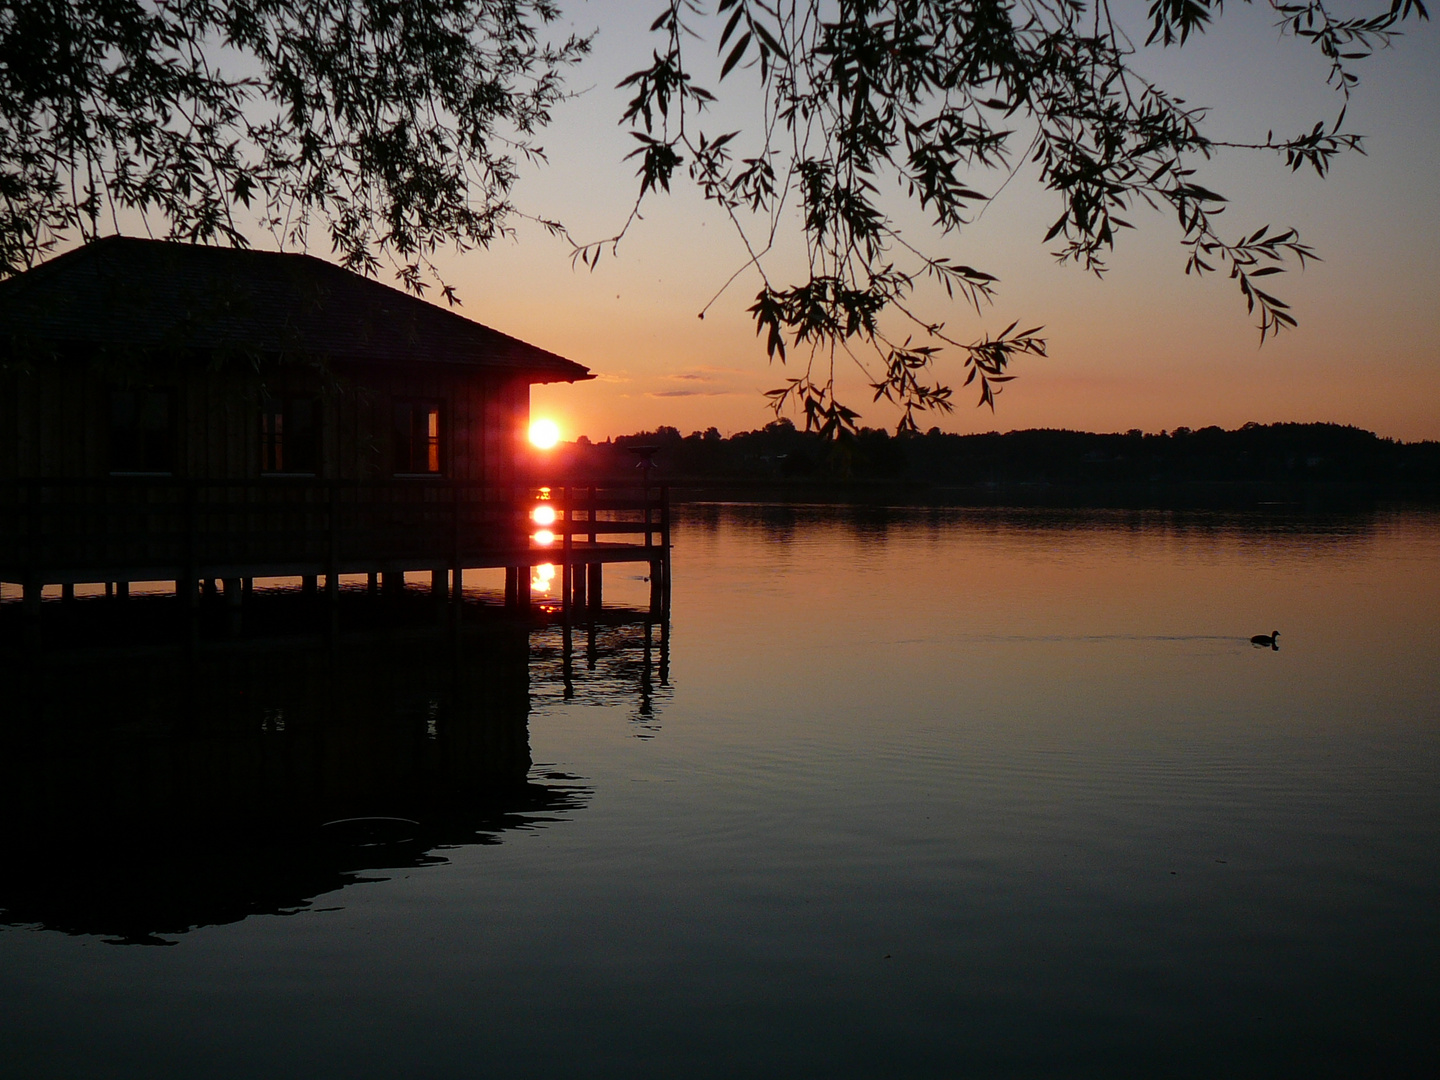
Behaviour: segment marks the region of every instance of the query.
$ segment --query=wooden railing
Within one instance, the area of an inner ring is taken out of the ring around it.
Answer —
[[[51,583],[128,579],[241,576],[520,565],[544,561],[654,557],[670,545],[667,489],[659,485],[514,487],[463,481],[416,479],[364,482],[295,478],[208,481],[160,477],[0,481],[0,580]],[[541,503],[555,508],[554,543],[542,549],[532,538],[541,528],[531,517]]]

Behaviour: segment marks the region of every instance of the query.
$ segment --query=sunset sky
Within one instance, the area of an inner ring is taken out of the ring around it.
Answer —
[[[1440,258],[1440,49],[1433,24],[1412,24],[1395,48],[1365,63],[1348,126],[1366,135],[1368,155],[1343,158],[1327,180],[1288,172],[1276,157],[1236,153],[1216,160],[1200,178],[1232,199],[1226,216],[1235,235],[1269,224],[1295,227],[1326,261],[1270,281],[1297,312],[1301,327],[1262,347],[1235,287],[1222,276],[1186,278],[1174,220],[1142,209],[1131,216],[1140,230],[1123,237],[1105,281],[1054,263],[1040,239],[1059,211],[1057,198],[1039,189],[1029,168],[1021,171],[972,228],[929,247],[1001,276],[998,300],[981,318],[957,304],[943,311],[954,334],[967,339],[1020,322],[1045,325],[1051,357],[1023,362],[993,416],[965,394],[954,414],[933,420],[944,430],[963,432],[1046,426],[1106,430],[1283,421],[1337,421],[1405,439],[1440,438],[1440,308],[1435,298]],[[771,419],[760,391],[779,385],[789,372],[768,362],[745,309],[759,287],[754,272],[746,273],[699,320],[697,314],[743,261],[743,249],[726,222],[682,182],[671,196],[653,198],[618,252],[594,270],[571,268],[566,244],[523,222],[512,241],[444,261],[468,316],[584,363],[600,376],[594,383],[535,389],[534,408],[559,420],[566,438],[607,436],[668,423],[686,431],[715,425],[725,433],[757,427]],[[635,191],[628,133],[617,125],[625,96],[614,85],[649,58],[651,5],[607,2],[572,5],[574,28],[600,31],[592,56],[572,77],[580,96],[557,110],[553,127],[541,136],[550,165],[526,174],[515,199],[528,212],[562,219],[579,240],[607,237],[623,221]],[[1141,68],[1192,102],[1213,107],[1213,137],[1250,140],[1307,129],[1338,107],[1313,48],[1277,37],[1268,8],[1236,6],[1198,43],[1140,58]],[[744,125],[754,77],[738,71],[721,87],[743,99],[706,123],[712,133]],[[871,405],[858,371],[839,372],[868,425],[893,425],[894,411]],[[959,382],[960,359],[941,359],[942,375]],[[977,186],[992,193],[1002,178],[982,175]]]

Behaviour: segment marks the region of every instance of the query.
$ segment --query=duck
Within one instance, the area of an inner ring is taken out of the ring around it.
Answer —
[[[1252,645],[1263,647],[1268,647],[1278,651],[1278,641],[1279,631],[1275,630],[1269,635],[1255,635],[1250,638]]]

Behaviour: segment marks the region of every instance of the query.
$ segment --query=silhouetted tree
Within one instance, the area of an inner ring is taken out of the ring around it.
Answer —
[[[1329,61],[1338,114],[1293,137],[1219,143],[1202,132],[1203,112],[1144,78],[1131,61],[1137,49],[1105,0],[716,0],[664,0],[652,28],[661,40],[652,64],[621,82],[633,95],[623,113],[637,140],[639,202],[683,172],[731,218],[764,282],[750,310],[773,358],[808,349],[803,371],[769,394],[776,411],[797,405],[807,427],[827,435],[855,429],[858,413],[834,398],[836,351],[857,357],[876,395],[901,407],[900,431],[915,431],[917,411],[952,409],[952,389],[931,375],[933,357],[946,345],[960,348],[981,404],[993,405],[1014,356],[1045,351],[1038,327],[965,342],[911,304],[917,284],[929,277],[978,311],[997,281],[989,272],[927,251],[901,230],[882,193],[893,185],[930,217],[942,236],[957,231],[1029,159],[1062,211],[1045,237],[1060,258],[1097,272],[1140,203],[1172,211],[1182,225],[1187,273],[1229,272],[1258,321],[1262,340],[1296,321],[1262,280],[1313,254],[1290,228],[1223,235],[1216,222],[1225,198],[1197,182],[1194,165],[1222,147],[1258,149],[1324,175],[1335,155],[1360,144],[1342,125],[1356,62],[1390,41],[1403,19],[1428,17],[1421,0],[1394,0],[1371,16],[1337,17],[1322,0],[1268,0],[1284,34],[1313,43]],[[245,244],[251,235],[237,212],[258,208],[259,225],[290,246],[321,227],[344,265],[371,274],[386,260],[409,289],[421,293],[438,244],[485,244],[507,228],[518,160],[540,156],[530,139],[565,93],[561,73],[588,51],[588,37],[547,43],[540,32],[560,14],[555,0],[0,0],[0,276],[17,272],[70,238],[144,226],[187,241]],[[764,104],[746,130],[707,131],[700,118],[715,96],[695,81],[689,54],[713,19],[719,81],[749,70],[758,80]],[[1223,0],[1149,0],[1147,43],[1179,47],[1220,14]],[[808,270],[792,285],[773,278],[769,258],[782,223],[798,210]],[[575,257],[593,266],[619,236],[575,247]]]
[[[254,222],[236,214],[253,206],[281,244],[299,244],[318,225],[345,266],[371,274],[387,259],[411,291],[422,292],[429,257],[440,243],[486,244],[506,227],[517,160],[538,155],[529,139],[564,93],[561,72],[587,51],[586,38],[544,44],[538,32],[559,13],[548,0],[5,0],[0,3],[0,277],[26,268],[66,239],[153,225],[173,239],[245,245]]]
[[[1324,176],[1336,154],[1360,145],[1342,126],[1356,62],[1389,42],[1401,20],[1428,17],[1420,0],[1392,0],[1373,15],[1338,17],[1323,0],[1269,0],[1282,34],[1314,44],[1326,58],[1338,101],[1335,116],[1291,137],[1220,143],[1203,133],[1204,113],[1140,74],[1131,37],[1106,0],[718,0],[713,10],[699,0],[663,0],[652,29],[662,40],[651,65],[623,81],[634,93],[625,113],[638,144],[640,201],[682,172],[730,217],[764,283],[750,310],[773,358],[806,349],[804,369],[770,394],[775,410],[796,404],[810,427],[830,435],[854,427],[858,413],[834,398],[836,350],[861,364],[876,396],[901,406],[900,430],[917,430],[916,412],[952,409],[952,390],[929,375],[933,358],[946,344],[961,349],[981,403],[991,406],[1015,355],[1045,351],[1036,327],[964,343],[946,331],[944,320],[911,308],[916,285],[928,277],[978,310],[997,280],[985,271],[927,251],[903,231],[884,194],[894,189],[930,215],[941,236],[957,232],[1027,159],[1061,207],[1043,242],[1059,244],[1056,256],[1099,274],[1131,212],[1142,204],[1171,211],[1182,225],[1186,273],[1227,272],[1258,319],[1261,341],[1296,322],[1262,279],[1313,256],[1293,229],[1260,228],[1226,236],[1216,221],[1226,199],[1197,182],[1194,165],[1222,147],[1257,149]],[[759,82],[764,107],[746,130],[717,130],[703,121],[715,95],[697,82],[694,56],[712,22],[719,82],[747,68]],[[1223,0],[1149,0],[1147,27],[1130,27],[1149,44],[1180,47],[1222,13]],[[800,280],[787,285],[769,265],[791,259],[775,247],[788,215],[799,215],[808,264]],[[591,266],[616,238],[575,249]]]

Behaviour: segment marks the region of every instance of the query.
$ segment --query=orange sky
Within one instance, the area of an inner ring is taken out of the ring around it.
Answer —
[[[1267,223],[1297,227],[1326,261],[1275,280],[1302,324],[1262,349],[1236,289],[1225,278],[1186,279],[1172,221],[1137,211],[1138,235],[1125,236],[1104,282],[1053,263],[1040,241],[1058,205],[1021,172],[975,227],[933,248],[1002,277],[998,302],[979,319],[957,305],[944,311],[953,332],[969,338],[1018,320],[1045,325],[1052,355],[1024,363],[993,416],[964,396],[955,413],[932,422],[960,432],[1045,426],[1106,430],[1283,421],[1336,421],[1405,439],[1440,438],[1440,316],[1435,296],[1440,247],[1440,50],[1433,27],[1425,23],[1368,65],[1350,112],[1352,128],[1367,134],[1369,155],[1345,158],[1327,180],[1289,173],[1272,157],[1223,158],[1202,179],[1232,197],[1227,217],[1235,234]],[[595,383],[535,389],[534,410],[557,418],[566,436],[605,437],[667,423],[688,431],[714,425],[726,433],[759,426],[770,418],[761,394],[789,373],[768,363],[745,310],[759,285],[754,274],[743,275],[701,321],[696,315],[744,259],[740,243],[715,211],[681,185],[674,195],[654,199],[618,254],[593,270],[571,268],[565,244],[522,222],[517,238],[443,263],[464,301],[462,313],[590,366],[600,377]],[[557,111],[555,126],[541,137],[551,164],[523,181],[515,195],[523,209],[563,219],[580,239],[608,236],[623,219],[634,191],[629,136],[616,125],[622,96],[609,88],[648,57],[648,7],[596,1],[578,7],[577,29],[601,28],[595,54],[574,79],[586,92]],[[1219,137],[1263,137],[1266,126],[1290,132],[1332,115],[1335,103],[1317,60],[1295,42],[1277,43],[1266,11],[1230,10],[1200,47],[1144,60],[1159,79],[1197,103],[1214,105]],[[846,368],[838,374],[870,425],[893,425],[894,411],[871,405],[858,372]],[[941,360],[941,373],[958,382],[959,360]]]

